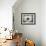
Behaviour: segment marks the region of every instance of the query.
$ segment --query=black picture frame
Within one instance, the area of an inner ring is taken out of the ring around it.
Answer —
[[[24,25],[35,25],[36,23],[36,13],[21,13],[21,24]]]

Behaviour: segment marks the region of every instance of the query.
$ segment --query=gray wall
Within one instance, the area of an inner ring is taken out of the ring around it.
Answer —
[[[15,26],[15,30],[18,30],[18,32],[22,32],[25,39],[26,38],[36,41],[35,42],[36,46],[41,46],[41,25],[40,21],[41,9],[41,1],[39,0],[22,0],[22,3],[21,0],[17,2],[16,2],[14,6],[13,7],[14,20],[16,20],[14,22]],[[36,13],[36,25],[22,25],[21,22],[21,13]],[[18,4],[18,2],[19,2],[19,3]]]

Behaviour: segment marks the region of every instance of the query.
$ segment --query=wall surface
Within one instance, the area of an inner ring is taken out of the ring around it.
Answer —
[[[17,1],[15,0],[0,0],[0,27],[6,27],[10,29],[12,28],[12,8],[13,4]]]
[[[41,3],[41,37],[42,39],[41,38],[42,42],[42,46],[46,46],[46,0],[42,0]]]
[[[21,1],[22,0],[19,1],[16,3],[15,4],[13,7],[14,21],[15,19],[14,25],[15,23],[15,30],[18,30],[18,32],[22,32],[24,34],[24,38],[26,38],[34,40],[36,44],[36,46],[41,46],[41,25],[40,21],[41,11],[41,1],[39,0],[23,0]],[[21,13],[36,13],[36,25],[22,25],[21,22]],[[19,4],[17,3],[19,2]]]

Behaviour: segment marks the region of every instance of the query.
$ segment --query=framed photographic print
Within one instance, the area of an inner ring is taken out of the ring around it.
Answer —
[[[26,25],[32,25],[36,24],[36,13],[21,13],[21,24]]]

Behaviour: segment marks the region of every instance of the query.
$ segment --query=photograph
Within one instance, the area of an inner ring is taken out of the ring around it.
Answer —
[[[26,25],[35,25],[36,23],[36,13],[21,13],[21,24]]]
[[[0,0],[0,46],[46,46],[46,0]]]

